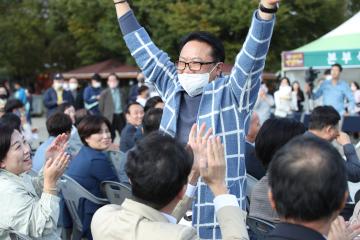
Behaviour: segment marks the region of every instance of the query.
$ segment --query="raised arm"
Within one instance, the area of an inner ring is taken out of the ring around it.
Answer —
[[[269,48],[271,38],[275,20],[275,17],[271,14],[259,10],[255,12],[249,32],[242,49],[236,58],[236,60],[230,76],[230,82],[234,95],[237,100],[240,112],[241,111],[245,110],[249,112],[256,102],[260,85],[260,79],[264,68],[266,56]],[[262,0],[261,4],[268,9],[275,8],[279,0]]]
[[[126,44],[135,60],[145,76],[146,81],[153,83],[163,99],[168,97],[173,91],[176,84],[177,74],[176,68],[173,62],[171,62],[168,55],[155,46],[145,29],[140,26],[135,17],[127,1],[119,0],[114,0],[117,15],[120,27]]]

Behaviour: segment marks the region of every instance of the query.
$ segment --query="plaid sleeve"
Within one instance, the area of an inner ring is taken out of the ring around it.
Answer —
[[[245,42],[239,54],[237,55],[234,67],[230,75],[230,85],[238,103],[239,110],[242,111],[246,110],[248,112],[252,109],[256,101],[258,92],[260,85],[260,79],[264,68],[266,56],[269,48],[270,42],[275,21],[275,17],[269,21],[259,20],[257,10],[254,14],[251,26]]]
[[[147,33],[143,27],[137,30],[124,36],[124,39],[132,55],[136,61],[138,65],[143,72],[147,81],[153,83],[160,94],[162,98],[167,99],[171,94],[175,86],[176,81],[177,77],[177,71],[174,63],[170,61],[169,55],[160,50],[152,41]]]

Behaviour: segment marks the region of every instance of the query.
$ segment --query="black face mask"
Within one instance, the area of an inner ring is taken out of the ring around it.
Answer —
[[[5,94],[1,94],[0,97],[0,99],[7,99],[9,97]]]

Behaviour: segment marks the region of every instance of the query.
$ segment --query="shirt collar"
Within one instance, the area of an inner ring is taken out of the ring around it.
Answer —
[[[177,222],[176,218],[170,215],[163,212],[160,212],[170,223],[177,224]]]

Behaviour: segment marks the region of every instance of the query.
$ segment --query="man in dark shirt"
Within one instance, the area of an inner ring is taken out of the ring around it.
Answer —
[[[125,110],[127,123],[125,127],[123,129],[121,133],[120,142],[120,151],[124,152],[125,153],[132,148],[133,148],[137,140],[139,140],[142,136],[142,131],[141,127],[143,118],[144,116],[144,112],[143,108],[139,103],[135,102],[133,102],[128,105]]]
[[[321,106],[314,109],[310,117],[309,124],[309,131],[304,134],[307,136],[317,137],[327,141],[331,142],[335,140],[343,147],[344,153],[346,159],[345,163],[347,172],[348,180],[352,182],[360,182],[360,162],[356,152],[355,147],[351,144],[350,137],[345,133],[340,131],[339,128],[340,114],[331,106]]]
[[[276,209],[281,221],[268,236],[267,239],[316,240],[335,239],[353,239],[351,238],[339,238],[333,234],[338,234],[338,229],[330,229],[332,222],[336,219],[342,221],[345,227],[345,221],[340,217],[338,217],[339,213],[344,206],[348,195],[346,170],[343,159],[336,149],[327,142],[321,139],[312,137],[301,136],[292,140],[276,153],[270,164],[268,171],[269,175],[269,197],[272,207]],[[345,236],[348,231],[344,231]]]

